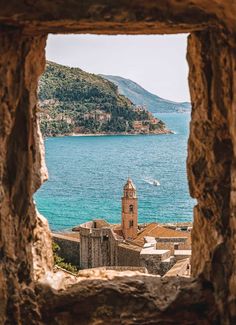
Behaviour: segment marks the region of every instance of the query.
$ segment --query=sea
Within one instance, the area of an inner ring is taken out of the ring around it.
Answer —
[[[174,134],[157,135],[101,136],[74,136],[45,138],[46,162],[50,178],[41,187],[34,196],[37,207],[40,213],[48,219],[51,230],[65,230],[90,220],[102,218],[111,223],[119,223],[121,219],[121,198],[124,185],[128,177],[132,179],[137,189],[138,201],[138,223],[161,222],[159,223],[192,221],[194,201],[189,194],[186,171],[187,143],[189,131],[190,113],[160,113],[155,115],[164,121]]]

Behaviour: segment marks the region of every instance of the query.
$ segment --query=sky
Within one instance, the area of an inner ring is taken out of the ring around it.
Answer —
[[[188,83],[188,67],[186,59],[187,34],[169,35],[140,35],[136,36],[130,35],[120,35],[114,36],[85,34],[87,35],[49,35],[46,50],[46,59],[57,63],[73,67],[78,67],[88,72],[98,74],[106,74],[119,76],[133,80],[149,91],[163,98],[175,101],[190,101]]]

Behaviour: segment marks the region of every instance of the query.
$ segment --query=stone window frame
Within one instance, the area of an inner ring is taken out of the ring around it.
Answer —
[[[83,324],[99,321],[103,324],[124,322],[151,322],[159,320],[177,324],[201,323],[210,324],[215,323],[230,324],[235,321],[236,272],[235,239],[236,230],[235,213],[236,200],[235,189],[235,168],[236,146],[235,140],[236,102],[235,18],[236,12],[233,1],[184,0],[117,2],[113,4],[104,0],[83,3],[70,1],[50,2],[46,0],[42,2],[25,1],[16,4],[14,0],[9,0],[7,5],[1,5],[0,22],[1,26],[0,41],[1,60],[0,71],[0,213],[1,220],[0,237],[0,289],[1,305],[0,322],[31,324],[73,323],[74,319]],[[194,210],[194,224],[192,234],[192,270],[194,279],[159,279],[138,274],[130,277],[126,274],[108,273],[92,274],[70,287],[66,276],[60,284],[53,276],[51,242],[47,221],[37,213],[33,200],[33,194],[47,178],[44,160],[44,150],[37,117],[37,81],[44,68],[45,62],[44,51],[47,33],[62,33],[137,34],[189,33],[187,56],[189,67],[189,80],[191,99],[193,106],[192,110],[187,165],[190,194],[198,200]]]

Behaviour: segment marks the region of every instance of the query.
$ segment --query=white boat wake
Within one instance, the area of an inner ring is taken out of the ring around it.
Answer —
[[[158,180],[154,179],[144,179],[145,182],[151,185],[156,186],[160,186],[160,182]]]

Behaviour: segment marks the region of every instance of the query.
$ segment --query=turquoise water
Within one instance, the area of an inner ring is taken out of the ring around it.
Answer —
[[[139,222],[149,222],[153,221],[164,222],[191,221],[194,201],[190,198],[187,184],[186,171],[187,139],[188,137],[190,114],[173,114],[158,114],[176,134],[164,135],[133,136],[71,137],[48,138],[45,142],[46,150],[46,160],[49,173],[49,179],[38,191],[35,196],[38,209],[49,221],[52,230],[56,230],[68,228],[94,218],[103,218],[112,223],[119,223],[121,214],[121,201],[122,189],[128,175],[133,179],[137,189],[139,201]],[[158,180],[161,186],[154,186],[150,184],[153,179]]]

